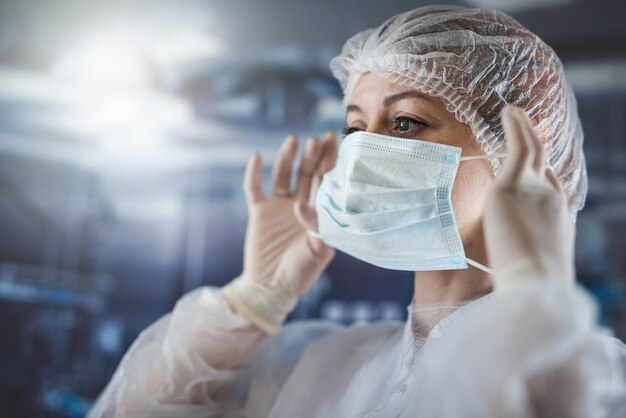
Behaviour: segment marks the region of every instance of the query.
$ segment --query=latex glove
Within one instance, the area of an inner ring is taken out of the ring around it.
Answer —
[[[335,132],[327,132],[322,143],[314,136],[307,141],[299,168],[296,191],[290,192],[292,166],[297,152],[298,138],[294,135],[289,135],[282,144],[272,171],[273,189],[271,197],[265,197],[261,187],[262,163],[260,154],[256,153],[249,159],[244,176],[244,188],[248,209],[248,220],[244,250],[244,267],[241,275],[223,288],[225,295],[234,308],[268,333],[274,334],[297,302],[298,297],[308,290],[333,258],[335,250],[307,233],[307,229],[317,232],[317,217],[314,209],[315,195],[323,174],[331,170],[335,165],[337,154],[337,143]]]
[[[495,271],[494,286],[503,294],[529,280],[550,277],[555,277],[574,282],[574,241],[575,229],[567,208],[567,200],[552,169],[547,166],[544,149],[525,110],[507,105],[502,114],[508,154],[501,171],[495,180],[487,197],[484,216],[484,227],[488,256]]]

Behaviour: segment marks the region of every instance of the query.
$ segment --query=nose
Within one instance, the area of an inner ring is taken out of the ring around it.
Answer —
[[[389,131],[388,127],[383,119],[381,118],[378,119],[373,121],[372,123],[368,124],[367,131],[366,129],[367,132],[379,134],[384,135],[392,135]]]

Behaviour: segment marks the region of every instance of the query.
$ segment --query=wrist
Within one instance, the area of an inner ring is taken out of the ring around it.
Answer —
[[[276,334],[287,316],[296,305],[298,298],[286,292],[278,285],[272,286],[259,283],[242,273],[242,274],[230,282],[222,288],[224,295],[231,306],[240,314],[246,318],[268,334],[272,335]]]
[[[509,263],[498,266],[494,270],[494,286],[497,293],[502,294],[508,293],[528,283],[546,280],[556,280],[561,279],[566,282],[574,282],[573,270],[550,258],[544,257],[527,257],[510,261]]]

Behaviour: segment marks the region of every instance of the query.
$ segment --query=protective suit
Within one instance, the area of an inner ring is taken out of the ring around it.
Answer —
[[[145,330],[128,351],[108,386],[98,400],[89,417],[306,417],[576,417],[623,417],[626,410],[623,370],[626,364],[626,346],[595,324],[596,303],[579,287],[572,288],[557,280],[532,282],[504,299],[491,294],[461,305],[408,306],[409,319],[404,323],[390,321],[345,327],[322,321],[300,321],[287,324],[271,338],[229,307],[220,288],[204,287],[183,296],[173,311]],[[552,405],[570,405],[567,411],[552,411]]]
[[[388,321],[347,327],[321,321],[304,321],[279,325],[307,285],[282,272],[292,267],[267,263],[278,250],[262,242],[263,256],[244,266],[244,273],[224,288],[205,286],[184,296],[169,313],[141,333],[127,353],[90,413],[90,417],[421,417],[626,417],[626,347],[605,328],[596,325],[597,305],[584,289],[558,275],[563,271],[557,257],[552,259],[555,268],[536,269],[532,260],[521,258],[524,263],[496,266],[496,292],[471,300],[423,305],[410,303],[407,322]],[[587,186],[582,149],[582,136],[573,93],[564,79],[560,62],[546,45],[511,18],[493,10],[432,5],[394,16],[378,27],[353,36],[330,64],[348,99],[357,76],[364,71],[382,72],[397,81],[441,98],[461,122],[469,123],[487,155],[493,155],[502,144],[505,132],[498,118],[506,102],[525,108],[535,123],[552,170],[548,177],[563,198],[565,215],[574,215],[583,205]],[[273,238],[292,226],[282,221],[261,232]],[[486,231],[487,235],[525,233],[505,226]],[[496,175],[500,169],[499,157],[491,159]],[[533,164],[535,174],[543,174],[543,165]],[[514,176],[519,167],[512,167],[503,175]],[[559,215],[547,207],[535,212]],[[505,205],[519,206],[513,199]]]

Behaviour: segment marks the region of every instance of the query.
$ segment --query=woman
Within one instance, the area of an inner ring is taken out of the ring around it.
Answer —
[[[246,168],[244,184],[249,213],[242,274],[223,288],[204,287],[184,296],[172,311],[143,332],[129,350],[89,416],[212,417],[457,417],[604,416],[623,413],[625,399],[621,360],[626,359],[625,346],[595,325],[595,304],[575,282],[573,267],[574,220],[584,201],[587,188],[581,130],[575,100],[554,51],[513,19],[495,10],[431,5],[394,16],[376,28],[354,35],[329,65],[344,89],[347,128],[339,152],[333,132],[307,141],[299,166],[296,190],[289,188],[298,139],[291,135],[283,143],[273,169],[273,196],[265,196],[261,189],[262,157],[253,154]],[[346,328],[319,321],[282,324],[287,314],[333,258],[335,248],[382,267],[415,271],[415,289],[405,325],[392,321]]]

